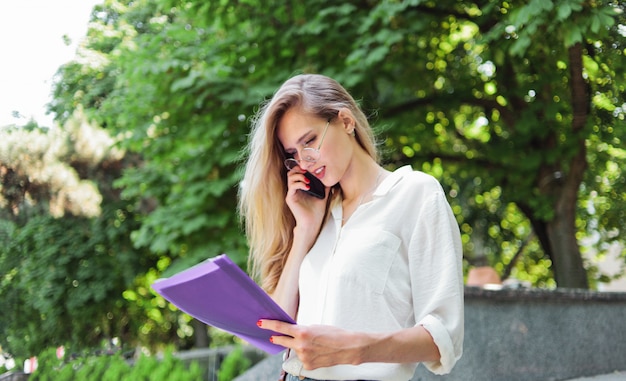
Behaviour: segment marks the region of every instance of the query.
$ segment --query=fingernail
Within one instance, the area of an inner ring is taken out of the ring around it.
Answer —
[[[271,343],[274,343],[274,338],[272,337],[270,337],[269,340]]]
[[[260,327],[262,326],[262,321],[260,320],[257,321],[257,326]]]
[[[309,179],[305,177],[305,183],[308,184],[310,183],[310,180]]]
[[[306,189],[309,190],[310,190],[311,186],[310,188],[310,185],[306,184]]]

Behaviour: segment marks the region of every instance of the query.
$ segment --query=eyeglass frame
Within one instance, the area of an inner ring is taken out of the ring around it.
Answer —
[[[302,161],[312,164],[317,163],[321,157],[320,150],[324,141],[326,134],[332,118],[329,118],[322,134],[321,140],[317,148],[307,147],[302,148],[302,153],[309,149],[309,152],[315,152],[318,157],[314,160],[308,159],[304,154],[303,158],[298,160],[292,157],[286,158],[283,162],[284,166],[290,171],[295,167],[290,167],[288,163],[295,162],[299,166]]]

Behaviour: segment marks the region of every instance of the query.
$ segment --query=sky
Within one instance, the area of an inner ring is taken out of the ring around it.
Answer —
[[[96,4],[101,4],[105,0],[0,0],[0,126],[11,124],[23,125],[32,118],[43,126],[52,126],[52,115],[45,115],[46,105],[50,99],[54,74],[61,65],[72,60],[75,54],[78,43],[85,37],[91,11]],[[64,34],[68,36],[73,43],[69,46],[65,45],[63,38]],[[14,111],[18,111],[21,117],[17,119],[12,116]]]

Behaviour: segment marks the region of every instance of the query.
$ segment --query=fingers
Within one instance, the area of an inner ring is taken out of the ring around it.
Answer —
[[[331,339],[338,331],[334,328],[319,326],[303,326],[272,320],[261,319],[256,323],[260,328],[272,331],[279,334],[271,336],[270,341],[274,344],[293,350],[302,363],[305,370],[310,370],[325,366],[330,366],[338,364],[345,360],[340,356],[345,355],[342,350],[341,341],[340,337],[337,342]],[[323,334],[328,329],[333,331],[329,334]]]
[[[288,172],[287,183],[289,190],[304,190],[310,190],[310,180],[304,175],[305,171],[294,169]]]
[[[257,322],[257,325],[262,329],[263,329],[275,332],[281,335],[274,335],[270,337],[270,342],[274,344],[282,346],[287,348],[291,348],[293,340],[293,331],[295,324],[286,323],[281,321],[273,320],[268,320],[262,319]]]
[[[258,326],[263,329],[273,331],[285,335],[290,336],[294,336],[295,325],[290,323],[282,322],[283,321],[273,320],[262,319],[257,322]]]

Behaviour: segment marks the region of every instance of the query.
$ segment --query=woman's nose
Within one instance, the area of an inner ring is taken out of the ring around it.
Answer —
[[[308,171],[314,164],[314,162],[312,162],[302,159],[299,160],[299,165],[303,170],[307,170]]]

